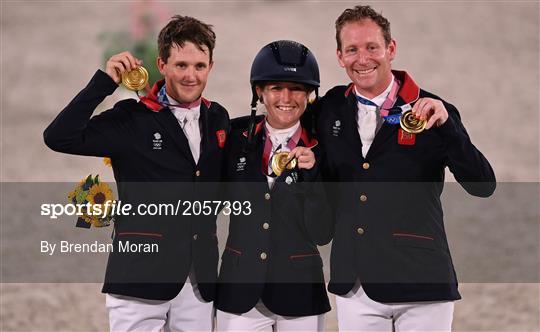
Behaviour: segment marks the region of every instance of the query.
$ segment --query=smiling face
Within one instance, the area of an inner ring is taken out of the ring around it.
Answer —
[[[271,127],[278,129],[285,129],[294,126],[299,120],[306,108],[309,94],[307,89],[303,84],[287,82],[270,82],[262,88],[257,85],[256,89],[258,96],[261,97],[268,113],[266,118]]]
[[[160,58],[157,60],[160,73],[164,76],[166,85],[166,93],[179,102],[184,103],[192,102],[200,97],[206,85],[209,73],[213,64],[210,60],[208,48],[202,45],[203,51],[197,46],[191,42],[186,41],[181,48],[176,44],[171,47],[169,58],[165,61]]]
[[[341,49],[336,50],[339,63],[346,71],[359,93],[369,98],[375,97],[382,93],[388,86],[392,80],[391,67],[391,61],[395,58],[396,50],[396,44],[393,38],[387,46],[386,44],[381,29],[372,19],[364,19],[360,21],[351,22],[344,25],[340,33]]]

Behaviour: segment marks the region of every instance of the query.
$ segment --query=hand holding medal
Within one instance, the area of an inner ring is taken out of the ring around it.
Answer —
[[[310,169],[314,166],[315,162],[315,157],[313,152],[311,148],[298,146],[289,152],[287,151],[277,152],[273,155],[271,163],[271,167],[273,172],[276,176],[280,176],[282,172],[286,169],[290,170],[297,166],[301,169]]]
[[[142,61],[134,57],[131,53],[126,51],[112,56],[106,63],[106,73],[118,84],[122,83],[127,89],[135,91],[143,90],[148,83],[148,71],[142,66]]]
[[[293,150],[289,152],[287,156],[288,160],[297,160],[298,168],[303,169],[311,169],[315,164],[315,156],[310,147],[298,146],[293,149]]]
[[[429,130],[435,123],[438,127],[442,125],[448,120],[448,113],[442,102],[439,100],[431,98],[420,98],[413,107],[411,111],[406,112],[402,115],[400,123],[401,127],[406,131],[414,134],[422,132],[424,129]]]

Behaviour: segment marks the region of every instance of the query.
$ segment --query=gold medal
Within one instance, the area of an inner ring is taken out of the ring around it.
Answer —
[[[122,73],[122,84],[128,89],[134,91],[139,91],[144,89],[148,83],[148,78],[149,76],[147,71],[144,67],[140,66],[133,70],[126,72]]]
[[[291,160],[287,159],[289,152],[283,151],[285,152],[281,152],[275,153],[272,159],[271,167],[273,172],[278,176],[280,176],[282,172],[286,169],[293,169],[296,165],[297,161],[295,158]]]
[[[415,117],[412,113],[413,112],[409,110],[403,114],[402,115],[400,119],[400,125],[403,130],[409,133],[414,134],[420,133],[424,130],[426,125],[426,121],[425,120],[421,120]]]

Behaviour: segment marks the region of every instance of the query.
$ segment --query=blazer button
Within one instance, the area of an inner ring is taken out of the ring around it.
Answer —
[[[370,165],[369,163],[365,162],[362,166],[364,170],[365,170],[369,169]]]
[[[358,229],[357,227],[357,232],[359,235],[363,235],[365,232],[363,228],[359,227]]]
[[[270,226],[269,223],[265,223],[267,222],[263,223],[262,227],[264,228],[262,229],[268,230]]]
[[[265,195],[264,196],[266,200],[270,200],[270,197],[271,199],[270,193],[265,193]]]
[[[362,202],[366,202],[367,200],[367,196],[363,194],[360,196],[360,201]]]
[[[197,170],[195,173],[195,174],[198,178],[201,174],[200,170]]]
[[[267,254],[264,252],[263,251],[260,255],[261,260],[266,260],[267,258]]]
[[[198,234],[194,234],[193,236],[193,240],[197,240],[198,238]]]

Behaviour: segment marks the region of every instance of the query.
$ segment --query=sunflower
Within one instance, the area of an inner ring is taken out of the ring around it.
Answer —
[[[69,201],[73,201],[73,200],[76,196],[76,190],[74,190],[70,192],[67,197],[68,197]]]
[[[106,201],[114,199],[113,194],[109,186],[105,182],[101,182],[93,185],[90,189],[87,194],[86,199],[90,204],[104,204]]]

